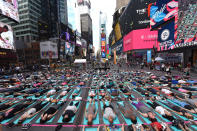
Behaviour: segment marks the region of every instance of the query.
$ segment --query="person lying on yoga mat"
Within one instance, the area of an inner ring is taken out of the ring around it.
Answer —
[[[22,101],[23,100],[19,101],[12,100],[6,103],[1,104],[0,107],[0,111],[3,112],[14,105]]]
[[[173,104],[167,101],[163,101],[160,103],[164,104],[170,108],[171,110],[172,111],[182,116],[184,116],[189,119],[193,119],[194,117],[189,113],[185,110],[181,108],[180,107]]]
[[[71,89],[68,89],[63,91],[60,93],[60,98],[64,97]]]
[[[12,108],[7,111],[3,113],[3,111],[0,115],[0,122],[4,120],[9,119],[13,117],[17,114],[21,112],[27,108],[27,107],[33,103],[32,101],[26,101],[26,102],[18,104]]]
[[[139,87],[135,89],[137,90],[137,91],[143,95],[146,95],[144,96],[149,97],[150,96],[148,91],[146,91],[142,89],[140,88],[142,87]]]
[[[186,93],[190,96],[188,98],[186,95],[184,99],[183,99],[180,97],[176,95],[176,98],[183,101],[188,102],[186,103],[190,104],[195,108],[197,108],[197,98],[194,97],[191,92]]]
[[[144,103],[138,101],[140,100],[138,98],[136,103],[135,101],[135,103],[130,100],[129,100],[137,109],[140,114],[144,117],[153,117],[154,115],[151,111],[151,109],[147,107]]]
[[[47,96],[50,96],[55,95],[56,91],[57,90],[54,89],[50,90],[48,93],[47,91]]]
[[[130,119],[133,124],[137,124],[137,118],[135,113],[131,108],[129,103],[124,101],[123,104],[125,105],[118,104],[120,103],[117,103],[118,107],[124,116],[126,118]]]
[[[27,119],[31,118],[41,111],[41,110],[44,106],[48,104],[47,102],[42,102],[42,101],[38,103],[31,108],[23,114],[20,118],[18,122],[18,124],[22,124],[22,122],[23,122]]]
[[[98,110],[96,112],[95,103],[95,99],[92,104],[92,100],[91,100],[88,107],[85,112],[85,116],[87,120],[88,118],[88,123],[86,124],[91,125],[93,124],[93,120],[96,118]]]
[[[191,105],[187,103],[176,99],[172,99],[171,101],[177,104],[183,109],[192,113],[197,113],[197,108],[192,107]]]
[[[52,118],[58,111],[58,109],[60,109],[64,104],[64,102],[60,103],[62,104],[56,104],[58,103],[54,104],[53,104],[47,109],[48,110],[44,112],[41,116],[40,123],[42,124],[46,122]]]
[[[114,119],[116,118],[116,114],[115,114],[113,106],[111,105],[111,101],[109,102],[109,106],[106,105],[104,100],[102,100],[104,106],[103,107],[102,114],[103,112],[103,117],[108,120],[110,124],[113,124]]]
[[[161,117],[163,117],[171,121],[171,122],[175,120],[175,119],[170,112],[169,112],[163,107],[158,104],[159,103],[154,102],[154,100],[152,99],[149,100],[153,103],[147,102],[148,106],[149,105],[157,112],[163,116]]]
[[[63,120],[61,120],[65,123],[69,123],[67,122],[71,121],[72,117],[74,117],[76,112],[77,112],[78,109],[77,108],[79,104],[79,102],[75,103],[75,105],[72,101],[66,108],[64,111],[62,117],[63,115]]]

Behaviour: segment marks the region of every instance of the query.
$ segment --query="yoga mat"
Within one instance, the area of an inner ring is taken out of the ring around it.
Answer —
[[[99,124],[99,112],[98,112],[96,117],[93,121],[93,125],[95,125]],[[83,124],[86,125],[88,121],[85,116],[84,114],[84,119]],[[98,110],[98,102],[95,102],[95,106],[97,112]],[[88,107],[90,103],[91,102],[87,102],[86,105],[86,109],[88,109]],[[93,104],[93,103],[92,102],[92,104]]]
[[[143,119],[144,119],[146,123],[150,124],[151,122],[149,119],[144,117],[140,114],[140,115],[142,118]],[[131,102],[132,107],[137,111],[138,110]],[[132,101],[135,103],[137,102]]]
[[[120,124],[119,120],[118,119],[117,114],[116,117],[114,120],[113,124]],[[103,120],[105,124],[110,124],[108,120],[103,117]],[[101,109],[102,110],[103,110],[103,106],[104,106],[102,101],[101,103],[100,101]],[[109,102],[107,100],[106,105],[109,105]]]
[[[73,123],[75,119],[76,115],[75,113],[75,116],[72,117],[71,121],[67,122],[69,123]],[[63,121],[63,116],[61,114],[60,120],[59,118],[58,123],[63,123],[62,119]],[[73,104],[77,103],[79,101],[73,101]],[[63,115],[64,110],[62,113]],[[80,104],[79,102],[79,104],[78,107]],[[69,102],[69,104],[70,104],[70,103]]]
[[[177,106],[182,107],[180,106],[176,103],[172,101],[169,99],[167,100]],[[193,117],[196,118],[195,121],[196,119],[197,121],[196,115],[197,117],[197,115],[190,112],[190,114],[191,114],[196,117]],[[187,118],[186,120],[188,120]]]
[[[37,113],[37,114],[30,118],[25,120],[22,124],[26,124],[31,122],[39,113]],[[17,124],[19,120],[22,115],[18,118],[18,119],[14,121],[14,124]],[[45,105],[41,110],[44,109],[48,104],[49,106],[49,103]],[[27,112],[29,110],[28,108]],[[25,112],[24,111],[24,113],[25,113]]]
[[[54,119],[56,115],[56,113],[51,119],[46,122],[47,123],[51,123]],[[41,115],[36,122],[36,123],[40,123]],[[45,111],[47,111],[53,104],[52,105],[48,107]],[[61,104],[61,102],[58,102],[58,104]],[[61,107],[60,106],[60,108],[61,108]],[[58,108],[58,110],[59,110],[59,109]]]
[[[171,122],[169,120],[163,117],[163,116],[153,109],[154,113],[155,113],[161,118],[165,121],[163,122]],[[144,104],[148,106],[148,107],[152,109],[152,107],[146,103],[144,101]],[[154,104],[149,100],[146,101],[149,102],[152,104]],[[158,121],[160,122],[159,118]]]
[[[1,122],[1,124],[4,124],[8,122],[16,117],[17,117],[18,114],[13,117],[9,119],[7,119]],[[27,107],[28,108],[34,104],[35,102],[32,103],[32,104]]]

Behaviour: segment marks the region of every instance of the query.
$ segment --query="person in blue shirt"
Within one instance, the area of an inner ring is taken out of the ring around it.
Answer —
[[[197,113],[197,109],[196,109],[187,103],[176,99],[172,99],[171,101],[175,103],[181,107],[182,108],[186,110],[186,111],[190,111],[191,113],[195,113],[196,114]]]

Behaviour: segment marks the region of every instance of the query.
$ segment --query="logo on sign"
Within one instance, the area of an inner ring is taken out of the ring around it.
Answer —
[[[161,34],[161,38],[164,42],[165,41],[170,37],[170,31],[167,29],[165,29]]]

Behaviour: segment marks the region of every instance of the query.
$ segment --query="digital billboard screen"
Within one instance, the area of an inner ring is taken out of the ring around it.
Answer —
[[[144,29],[134,30],[131,32],[126,36],[125,35],[123,44],[124,48],[124,52],[132,50],[143,49],[150,49],[157,45],[158,31],[150,31],[150,29],[148,28]]]
[[[150,4],[155,2],[158,0],[131,0],[124,12],[120,18],[120,23],[121,27],[122,35],[126,35],[133,30],[148,28],[150,27],[150,17],[148,16],[148,12],[149,6]]]
[[[9,49],[14,49],[14,44],[13,31],[11,27],[11,26],[8,25],[1,22],[0,23],[0,48]]]
[[[18,1],[16,0],[0,0],[0,14],[4,15],[15,20],[15,21],[19,22],[19,18],[18,7]]]
[[[158,1],[154,3],[150,8],[150,21],[151,29],[157,28],[158,27],[171,19],[175,17],[178,17],[178,0],[156,0]]]

